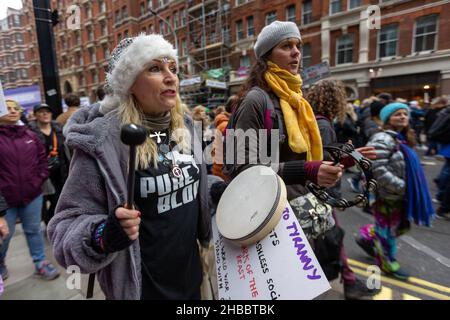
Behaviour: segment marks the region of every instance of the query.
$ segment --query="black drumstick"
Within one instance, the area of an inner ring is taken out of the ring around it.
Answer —
[[[127,182],[127,194],[126,205],[127,209],[133,209],[134,199],[134,186],[135,174],[136,152],[136,146],[140,145],[144,143],[146,139],[148,134],[147,130],[143,127],[132,123],[121,126],[121,141],[125,144],[129,146],[129,168]]]

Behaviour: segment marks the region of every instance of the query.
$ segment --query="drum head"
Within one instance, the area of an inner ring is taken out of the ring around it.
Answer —
[[[246,245],[257,242],[266,236],[278,223],[287,201],[286,196],[286,189],[284,183],[281,179],[271,168],[264,166],[252,166],[239,174],[228,186],[222,195],[218,205],[216,217],[218,229],[221,234],[225,238],[238,243]]]

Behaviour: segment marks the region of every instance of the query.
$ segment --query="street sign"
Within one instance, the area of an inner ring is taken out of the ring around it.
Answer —
[[[185,79],[181,80],[180,83],[180,87],[187,86],[195,84],[200,84],[202,82],[201,77],[193,77],[195,78]]]
[[[1,82],[0,80],[0,117],[7,114],[8,113],[5,99]]]
[[[303,85],[310,85],[320,80],[328,77],[331,76],[330,70],[329,66],[327,62],[322,62],[322,63],[312,66],[303,70],[302,75]]]
[[[250,246],[238,246],[225,239],[219,234],[214,215],[212,223],[219,298],[227,300],[308,300],[313,299],[331,288],[327,279],[316,258],[314,253],[289,204],[288,203],[280,221],[273,231],[264,239]]]
[[[227,87],[226,83],[224,82],[217,81],[208,79],[205,81],[205,85],[208,87],[223,89],[226,89]]]

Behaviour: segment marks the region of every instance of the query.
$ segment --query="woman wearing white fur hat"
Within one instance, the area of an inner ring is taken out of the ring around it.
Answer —
[[[98,104],[80,110],[72,116],[65,128],[68,146],[75,149],[69,177],[60,198],[55,216],[47,227],[57,261],[63,266],[78,265],[83,273],[96,273],[101,287],[107,299],[199,299],[202,273],[197,241],[206,246],[210,238],[210,216],[208,207],[206,169],[204,163],[191,153],[192,121],[183,115],[180,98],[178,94],[179,82],[177,75],[178,59],[176,51],[162,36],[151,34],[122,40],[111,54],[107,79],[107,96]],[[128,122],[145,126],[151,133],[142,146],[137,147],[137,161],[135,191],[134,197],[137,211],[125,209],[128,148],[120,140],[120,127]]]

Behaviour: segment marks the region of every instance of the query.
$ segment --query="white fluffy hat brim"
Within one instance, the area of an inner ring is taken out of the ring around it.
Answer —
[[[120,102],[124,100],[127,95],[130,88],[133,84],[136,78],[144,69],[151,60],[163,57],[171,58],[175,60],[178,67],[178,59],[177,52],[172,45],[159,34],[155,34],[147,35],[143,34],[134,38],[132,43],[123,51],[118,60],[114,65],[114,68],[107,73],[106,76],[109,87],[112,89],[112,93],[107,94],[101,104],[100,111],[104,114],[112,110],[119,105]]]

